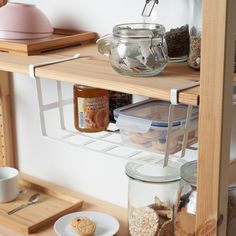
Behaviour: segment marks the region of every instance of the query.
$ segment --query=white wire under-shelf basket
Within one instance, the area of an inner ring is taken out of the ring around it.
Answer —
[[[124,145],[121,141],[121,137],[115,124],[110,124],[107,131],[105,131],[94,133],[85,133],[79,132],[74,128],[73,121],[74,114],[73,113],[73,98],[65,98],[63,95],[63,82],[59,81],[53,81],[55,89],[54,90],[55,92],[53,102],[45,102],[44,100],[45,90],[49,90],[47,88],[42,86],[42,79],[37,78],[36,81],[41,126],[42,134],[51,139],[55,140],[74,146],[120,158],[144,163],[154,163],[159,161],[165,157],[164,155],[136,148],[124,146]],[[182,145],[183,146],[181,155],[183,156],[187,147],[186,141],[184,138]],[[187,118],[190,122],[192,107],[189,106]],[[169,123],[172,123],[173,116],[171,120],[171,114],[170,116]],[[186,130],[190,124],[186,121]],[[71,91],[70,95],[73,94],[71,85],[70,91]],[[190,147],[190,149],[197,149],[194,147]],[[169,156],[169,152],[165,154]],[[56,116],[58,119],[54,120]]]

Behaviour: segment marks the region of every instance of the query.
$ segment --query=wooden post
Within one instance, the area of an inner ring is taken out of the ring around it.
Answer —
[[[230,140],[232,107],[232,92],[234,49],[234,32],[236,20],[236,0],[203,0],[203,20],[201,77],[200,94],[200,112],[199,145],[198,178],[197,214],[196,231],[196,235],[209,236],[218,235],[226,236],[227,220],[228,184],[228,174],[230,150]]]
[[[11,103],[11,99],[10,94],[11,96],[10,85],[10,73],[6,72],[0,71],[0,146],[0,166],[9,166],[13,167],[15,166],[14,153],[13,137],[12,120]]]

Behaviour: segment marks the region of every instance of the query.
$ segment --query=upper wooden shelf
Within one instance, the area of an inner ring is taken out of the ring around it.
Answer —
[[[0,70],[28,74],[28,70],[29,64],[36,64],[53,60],[67,56],[73,56],[74,54],[79,52],[81,54],[81,58],[71,61],[46,66],[38,68],[35,71],[36,76],[51,79],[64,81],[95,87],[146,96],[163,100],[170,100],[170,90],[183,88],[188,86],[199,80],[199,72],[190,68],[184,63],[168,64],[164,71],[160,75],[153,77],[127,77],[117,74],[111,67],[108,58],[98,53],[95,43],[87,45],[71,47],[45,53],[35,56],[28,56],[14,55],[4,52],[0,52]],[[179,93],[178,100],[180,103],[198,105],[199,103],[199,86],[194,88],[184,90]]]

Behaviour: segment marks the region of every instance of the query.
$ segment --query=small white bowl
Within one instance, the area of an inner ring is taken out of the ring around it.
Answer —
[[[53,28],[46,15],[35,6],[30,4],[14,3],[9,3],[0,8],[0,38],[5,39],[33,39],[38,38],[47,37],[53,34]]]

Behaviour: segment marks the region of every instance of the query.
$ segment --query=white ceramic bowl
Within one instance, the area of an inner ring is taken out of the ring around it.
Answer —
[[[53,32],[53,28],[45,14],[41,11],[35,6],[30,4],[14,3],[9,3],[0,8],[0,38],[5,39],[32,39],[46,37],[50,36]]]

